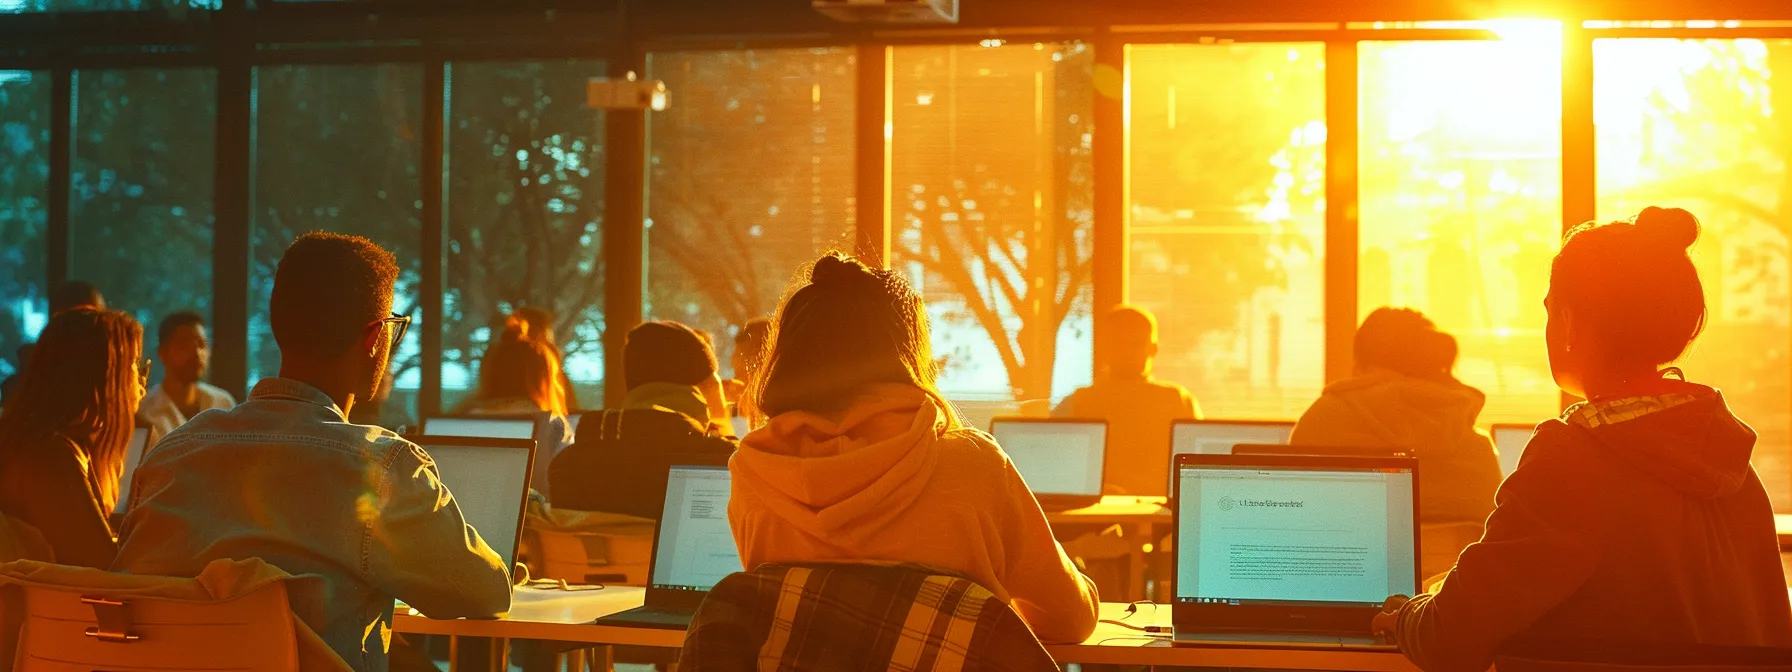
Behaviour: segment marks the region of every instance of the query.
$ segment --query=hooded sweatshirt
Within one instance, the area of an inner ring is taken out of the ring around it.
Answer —
[[[1012,605],[1043,642],[1054,643],[1082,642],[1094,631],[1099,603],[1096,587],[1077,570],[1055,539],[1038,504],[1007,457],[988,435],[970,429],[948,429],[947,414],[919,389],[904,385],[881,385],[832,418],[801,411],[782,413],[746,438],[730,463],[733,480],[729,517],[744,566],[750,569],[765,563],[851,563],[910,564],[971,579]]]
[[[1781,567],[1770,501],[1749,460],[1757,435],[1732,414],[1716,389],[1679,382],[1671,394],[1578,405],[1537,429],[1517,467],[1501,487],[1483,538],[1466,549],[1438,592],[1414,598],[1399,611],[1396,638],[1405,654],[1424,670],[1485,670],[1495,652],[1511,639],[1608,640],[1743,646],[1792,646],[1792,612]]]
[[[1330,385],[1297,423],[1290,441],[1295,445],[1402,448],[1419,459],[1419,513],[1422,523],[1482,522],[1493,508],[1495,494],[1502,477],[1492,441],[1473,427],[1485,403],[1485,394],[1460,382],[1417,379],[1380,369]]]

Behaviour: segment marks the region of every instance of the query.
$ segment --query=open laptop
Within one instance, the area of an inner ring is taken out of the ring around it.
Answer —
[[[1232,447],[1231,455],[1293,455],[1363,457],[1407,457],[1406,451],[1399,448],[1370,446],[1289,445],[1275,444],[1262,445],[1246,444],[1239,444]]]
[[[426,417],[420,426],[420,433],[430,436],[458,436],[507,439],[527,439],[536,442],[536,467],[531,475],[530,486],[545,495],[549,494],[548,469],[553,459],[562,447],[552,436],[549,413],[541,412],[528,414],[485,416],[442,416]],[[569,419],[568,432],[574,431]]]
[[[1535,427],[1531,425],[1507,424],[1496,424],[1491,427],[1492,436],[1498,455],[1502,477],[1511,475],[1518,465],[1524,451],[1535,432]]]
[[[113,513],[120,517],[126,513],[130,502],[132,481],[136,469],[152,446],[151,439],[151,427],[138,427],[133,430],[124,460],[123,471],[120,478],[118,498]]]
[[[664,512],[657,525],[644,606],[597,619],[595,624],[670,629],[687,629],[696,610],[710,589],[726,576],[744,570],[727,517],[731,481],[725,458],[701,460],[702,464],[675,464],[669,469]]]
[[[1290,442],[1295,423],[1286,421],[1236,420],[1177,420],[1172,423],[1171,444],[1171,462],[1179,454],[1231,454],[1234,446],[1240,444],[1266,445],[1285,444]],[[1174,482],[1167,485],[1167,492],[1174,492]],[[1170,478],[1174,480],[1174,469]]]
[[[1049,511],[1062,511],[1094,505],[1101,500],[1108,427],[1104,420],[1000,417],[991,421],[991,432],[997,443],[1008,456],[1043,508]]]
[[[535,456],[535,442],[527,439],[424,435],[409,438],[421,446],[436,464],[442,482],[453,496],[465,519],[504,561],[507,569],[514,569],[528,495],[528,482]]]
[[[1182,454],[1176,457],[1173,559],[1175,573],[1172,615],[1177,645],[1390,649],[1372,638],[1371,621],[1389,595],[1416,595],[1419,582],[1417,519],[1417,461],[1410,458]]]

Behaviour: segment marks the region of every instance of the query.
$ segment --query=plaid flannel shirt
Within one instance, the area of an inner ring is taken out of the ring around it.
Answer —
[[[678,667],[687,672],[733,672],[751,670],[786,672],[880,670],[911,672],[945,672],[989,670],[1058,670],[1054,662],[1018,615],[989,591],[967,579],[941,575],[913,566],[835,565],[797,566],[766,564],[751,572],[734,574],[721,581],[707,595],[689,629]]]

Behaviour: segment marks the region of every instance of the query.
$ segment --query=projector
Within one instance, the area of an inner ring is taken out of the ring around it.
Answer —
[[[587,95],[588,107],[595,109],[645,110],[663,111],[667,105],[667,88],[662,80],[635,80],[632,75],[626,79],[593,78],[588,80]]]
[[[812,6],[821,13],[839,21],[857,23],[938,24],[957,24],[959,14],[959,0],[812,0]]]

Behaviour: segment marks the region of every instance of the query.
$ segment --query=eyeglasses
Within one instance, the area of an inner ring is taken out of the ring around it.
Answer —
[[[395,313],[390,317],[383,319],[369,325],[383,328],[388,324],[394,325],[390,340],[390,353],[395,356],[404,337],[412,321],[412,317]]]

